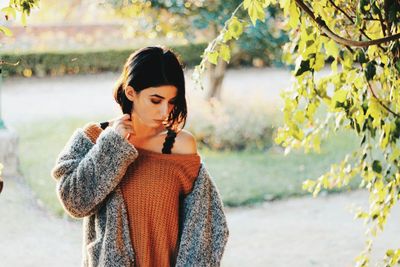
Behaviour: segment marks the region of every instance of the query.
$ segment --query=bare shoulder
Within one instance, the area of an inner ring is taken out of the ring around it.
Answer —
[[[175,142],[173,148],[173,153],[184,154],[196,154],[197,152],[197,146],[195,137],[188,131],[184,129],[182,129],[177,135],[175,139]]]

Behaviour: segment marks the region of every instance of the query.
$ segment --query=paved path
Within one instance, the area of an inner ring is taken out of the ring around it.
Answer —
[[[61,118],[65,116],[83,116],[88,117],[98,115],[119,115],[119,108],[114,102],[112,95],[113,85],[119,75],[112,73],[104,74],[43,78],[32,78],[28,79],[20,78],[5,81],[2,88],[2,113],[7,124],[14,124],[28,121],[52,118]],[[261,98],[268,104],[275,105],[281,101],[279,95],[280,90],[289,86],[291,78],[289,72],[276,69],[246,69],[242,70],[228,70],[223,86],[223,97],[228,94],[234,97],[240,97],[244,104],[248,98]],[[203,97],[206,92],[199,89],[194,89],[190,78],[191,72],[186,72],[188,106],[190,110],[190,101],[195,97]]]
[[[79,223],[75,223],[62,219],[56,217],[41,208],[29,189],[23,182],[22,178],[14,177],[6,177],[4,181],[4,186],[3,191],[0,195],[0,267],[22,267],[79,266],[80,262],[81,248],[81,228]]]
[[[358,220],[353,220],[349,209],[354,203],[358,205],[366,205],[367,195],[361,191],[324,196],[314,199],[306,197],[266,203],[252,208],[243,208],[227,209],[227,216],[230,229],[230,236],[223,260],[222,266],[260,266],[285,267],[289,266],[304,267],[310,266],[327,267],[339,267],[352,266],[353,259],[362,250],[364,241],[362,222]],[[81,222],[57,218],[41,208],[29,190],[18,178],[14,177],[5,180],[5,188],[0,197],[0,267],[36,267],[57,266],[62,267],[79,266],[81,257],[81,239],[82,235]],[[400,210],[397,205],[388,223],[385,233],[378,237],[374,249],[374,260],[378,259],[384,255],[385,248],[391,247],[396,249],[400,243]]]
[[[353,220],[353,215],[347,210],[353,203],[366,206],[368,198],[366,192],[359,191],[337,195],[322,196],[316,199],[308,197],[265,203],[256,207],[227,209],[227,215],[231,233],[223,261],[223,266],[289,266],[304,267],[308,266],[335,267],[353,266],[352,261],[362,249],[364,244],[363,228],[361,220]],[[17,266],[79,266],[81,253],[81,222],[56,218],[41,208],[21,179],[8,177],[5,181],[4,191],[0,196],[0,267]],[[10,80],[4,83],[3,101],[3,110],[6,121],[10,125],[46,118],[61,118],[65,116],[91,116],[102,114],[118,113],[118,109],[110,101],[112,83],[118,75],[112,74],[95,75],[44,79],[20,79]],[[243,71],[230,70],[224,83],[225,92],[244,98],[257,96],[272,104],[279,101],[279,89],[290,85],[290,75],[285,70],[252,69]],[[397,204],[384,234],[379,236],[374,247],[374,260],[382,258],[387,247],[400,248],[400,210]],[[190,98],[204,94],[190,90]],[[92,96],[96,96],[94,101],[89,101]]]

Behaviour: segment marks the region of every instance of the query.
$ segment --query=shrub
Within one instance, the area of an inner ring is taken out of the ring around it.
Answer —
[[[125,61],[130,54],[138,48],[133,48],[118,50],[90,51],[79,51],[41,52],[32,52],[21,54],[5,53],[1,55],[2,60],[11,63],[20,63],[15,66],[6,64],[4,67],[4,76],[22,76],[27,77],[36,76],[40,77],[49,76],[60,76],[68,74],[90,74],[108,71],[115,72],[120,72]],[[200,56],[207,44],[206,43],[176,46],[168,46],[173,50],[179,54],[184,65],[189,66],[193,66],[199,63],[201,59]]]
[[[213,99],[209,102],[199,99],[192,101],[186,127],[196,138],[200,147],[204,146],[214,150],[262,150],[267,149],[273,145],[273,135],[277,120],[276,115],[276,109],[272,109],[266,105],[260,98],[252,98],[246,101],[236,98],[232,98],[223,102]]]
[[[136,48],[133,47],[128,49],[95,51],[91,50],[83,51],[33,52],[26,52],[17,54],[6,52],[1,55],[2,60],[12,64],[5,64],[3,68],[5,77],[20,76],[26,77],[37,76],[37,77],[70,75],[81,74],[91,74],[103,72],[120,72],[126,59]],[[232,59],[228,67],[231,68],[250,65],[260,66],[271,65],[271,57],[275,58],[279,57],[278,53],[276,49],[268,52],[258,50],[253,52],[249,47],[249,51],[244,51],[235,55]],[[200,62],[202,54],[207,45],[206,43],[193,44],[176,46],[168,46],[178,54],[185,67],[192,67],[196,65]],[[16,66],[12,63],[20,62]]]

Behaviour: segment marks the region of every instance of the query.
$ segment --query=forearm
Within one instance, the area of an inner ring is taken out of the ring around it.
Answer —
[[[102,131],[95,144],[93,144],[93,140],[87,135],[86,131],[79,130],[75,133],[58,158],[56,165],[52,171],[52,175],[57,181],[57,193],[65,209],[74,217],[83,217],[89,215],[94,212],[99,204],[106,198],[109,193],[113,191],[123,177],[129,165],[137,158],[138,154],[137,150],[110,127],[109,126],[106,130]]]

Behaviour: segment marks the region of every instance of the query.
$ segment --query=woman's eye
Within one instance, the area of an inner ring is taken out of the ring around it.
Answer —
[[[153,104],[159,104],[161,102],[159,101],[152,101]]]

